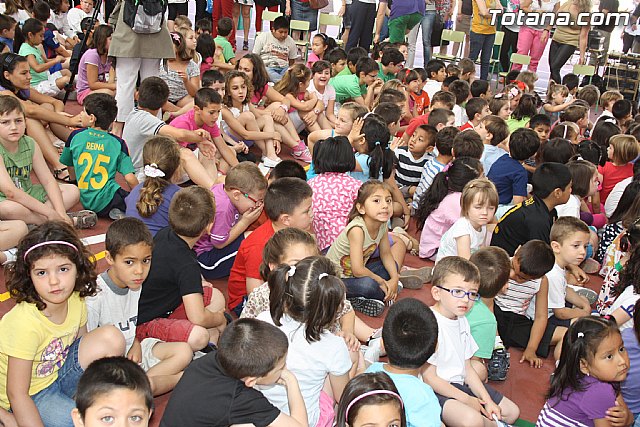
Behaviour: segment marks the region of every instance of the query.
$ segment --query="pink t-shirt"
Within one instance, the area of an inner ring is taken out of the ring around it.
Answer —
[[[461,192],[454,192],[447,195],[433,212],[429,216],[426,220],[420,237],[419,256],[423,258],[428,258],[435,255],[440,245],[441,238],[444,234],[460,217],[461,208],[460,205]]]
[[[214,244],[223,244],[228,240],[230,230],[239,220],[240,216],[239,212],[233,204],[224,189],[224,184],[215,184],[211,189],[215,199],[216,211],[214,224],[209,234],[203,235],[193,248],[198,256],[205,252],[209,252],[214,248]]]
[[[193,109],[186,113],[173,119],[170,124],[172,127],[189,130],[193,131],[199,129],[203,129],[209,132],[212,138],[219,137],[221,136],[220,130],[215,122],[213,126],[209,126],[203,123],[201,127],[197,126],[195,118],[195,110]],[[182,141],[178,141],[180,145],[194,150],[196,146],[196,144],[186,142]]]
[[[602,186],[600,193],[600,199],[601,203],[605,202],[609,194],[613,189],[617,183],[625,179],[633,176],[633,163],[628,163],[622,166],[617,166],[610,162],[606,162],[606,165],[598,167],[598,172],[603,175]]]
[[[264,87],[260,89],[254,88],[254,92],[252,96],[251,101],[252,104],[257,106],[261,106],[260,104],[262,100],[266,95],[267,92],[269,88],[269,87],[268,83],[267,85],[266,83]]]
[[[310,70],[311,69],[314,63],[321,60],[314,52],[310,52],[308,55],[308,59],[307,66]]]
[[[362,182],[344,173],[331,172],[319,175],[310,180],[309,184],[313,190],[312,197],[313,212],[314,214],[312,226],[317,240],[318,248],[322,250],[330,246],[346,226],[348,222],[348,215],[353,205]]]

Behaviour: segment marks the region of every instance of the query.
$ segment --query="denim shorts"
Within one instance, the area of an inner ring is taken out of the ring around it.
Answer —
[[[69,348],[67,356],[63,365],[58,371],[58,378],[48,387],[35,394],[32,398],[39,412],[44,425],[48,427],[73,427],[73,423],[71,417],[71,412],[75,407],[75,402],[73,398],[76,392],[78,382],[84,371],[80,365],[78,356],[80,343],[82,338],[77,338]]]

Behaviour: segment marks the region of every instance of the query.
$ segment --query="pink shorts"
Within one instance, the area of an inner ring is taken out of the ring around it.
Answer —
[[[319,402],[320,414],[316,427],[332,427],[335,416],[334,405],[335,404],[334,399],[327,394],[321,390]]]
[[[91,93],[91,89],[86,89],[82,91],[79,91],[77,94],[77,101],[79,105],[83,105],[83,102],[86,97]]]
[[[195,325],[187,319],[186,310],[182,303],[166,318],[157,318],[136,327],[136,337],[141,341],[146,338],[156,338],[166,342],[187,342],[192,330]],[[212,293],[212,288],[208,287],[203,287],[203,298],[205,307],[211,303]]]

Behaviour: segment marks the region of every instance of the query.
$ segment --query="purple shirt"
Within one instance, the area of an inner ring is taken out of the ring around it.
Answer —
[[[631,411],[635,414],[640,413],[640,344],[636,338],[633,326],[622,331],[622,336],[624,344],[627,350],[630,361],[627,377],[621,384],[621,390],[623,398]]]
[[[389,19],[397,18],[414,13],[418,13],[424,16],[426,7],[424,6],[426,5],[425,1],[417,0],[394,0],[391,5]],[[381,0],[381,2],[388,3],[388,0]]]
[[[612,384],[606,382],[602,382],[595,378],[589,376],[582,379],[582,383],[584,387],[584,391],[572,391],[566,390],[561,399],[555,397],[548,400],[545,404],[537,420],[536,427],[580,426],[594,426],[594,419],[605,418],[607,410],[615,405],[616,394]]]
[[[153,236],[160,230],[169,225],[169,206],[172,199],[176,192],[180,190],[180,187],[174,184],[167,185],[162,194],[164,199],[154,214],[149,217],[142,217],[137,210],[136,205],[140,198],[140,191],[145,183],[141,183],[135,187],[125,199],[126,207],[126,216],[140,219],[147,227]]]
[[[461,207],[460,206],[461,192],[454,192],[449,194],[443,199],[439,205],[429,216],[426,220],[421,235],[419,249],[419,256],[422,258],[428,258],[435,255],[440,245],[440,241],[445,232],[460,218]]]
[[[213,126],[209,126],[203,123],[203,125],[199,127],[196,123],[195,116],[195,110],[193,109],[186,113],[173,119],[170,124],[173,127],[189,130],[193,131],[199,129],[203,129],[210,133],[212,138],[221,137],[220,130],[215,122]],[[187,147],[193,150],[195,149],[195,144],[187,143],[189,142],[179,141],[179,144],[184,147]]]
[[[233,204],[224,189],[224,184],[215,184],[211,189],[215,199],[216,211],[214,224],[209,234],[203,235],[193,248],[199,257],[202,253],[211,251],[214,247],[214,244],[223,244],[228,240],[230,230],[239,220],[240,216],[239,212]]]
[[[107,57],[107,61],[103,64],[97,49],[89,49],[83,55],[79,63],[77,85],[77,91],[81,92],[85,90],[90,89],[87,74],[87,64],[91,64],[98,67],[98,81],[102,82],[106,82],[106,74],[111,70],[111,59]]]

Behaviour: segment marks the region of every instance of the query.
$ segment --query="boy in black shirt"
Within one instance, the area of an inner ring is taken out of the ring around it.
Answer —
[[[187,369],[173,392],[159,427],[186,427],[225,426],[240,424],[247,424],[278,427],[307,425],[307,415],[305,405],[296,378],[285,366],[288,345],[288,341],[284,333],[273,325],[254,319],[245,318],[232,322],[225,330],[220,339],[218,349],[195,361]],[[259,391],[254,389],[256,385],[279,387],[285,386],[287,392],[290,415],[283,413],[269,402]]]

